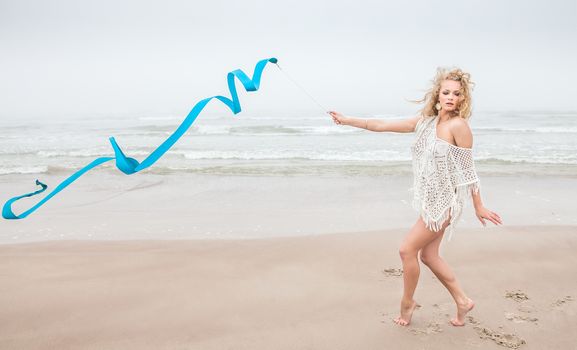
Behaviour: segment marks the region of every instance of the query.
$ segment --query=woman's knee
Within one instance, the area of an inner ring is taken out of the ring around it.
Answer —
[[[401,259],[414,258],[418,254],[418,250],[416,250],[410,246],[408,245],[401,245],[401,246],[399,249],[399,254],[401,258]]]
[[[428,266],[430,264],[434,261],[439,258],[439,255],[438,254],[423,252],[425,251],[421,251],[420,256],[420,261],[424,264]]]

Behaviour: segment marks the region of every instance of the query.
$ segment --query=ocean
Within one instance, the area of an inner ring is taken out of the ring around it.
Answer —
[[[161,158],[151,167],[142,171],[157,174],[196,173],[207,175],[299,176],[321,175],[373,176],[410,174],[412,170],[410,148],[415,133],[372,132],[348,126],[335,125],[329,115],[321,112],[274,114],[243,112],[236,115],[229,113],[201,113],[187,133]],[[166,114],[142,115],[133,114],[71,118],[11,120],[5,117],[0,122],[0,175],[27,174],[69,175],[98,157],[115,155],[107,138],[113,135],[127,156],[142,160],[161,144],[183,121],[185,116]],[[480,175],[546,175],[577,176],[577,112],[474,112],[470,122],[474,138],[473,152],[477,170]],[[356,117],[384,119],[398,119],[412,116],[383,113]],[[111,161],[91,171],[120,172]]]

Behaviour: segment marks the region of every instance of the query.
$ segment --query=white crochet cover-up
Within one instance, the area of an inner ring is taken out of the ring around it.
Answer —
[[[415,129],[415,141],[411,147],[414,179],[413,187],[408,190],[413,193],[412,207],[420,214],[428,229],[438,232],[450,215],[449,234],[448,240],[450,241],[455,227],[469,198],[472,198],[472,190],[476,195],[480,189],[480,181],[476,172],[472,154],[472,148],[465,148],[456,146],[438,137],[436,129],[438,116],[429,116],[420,118]]]

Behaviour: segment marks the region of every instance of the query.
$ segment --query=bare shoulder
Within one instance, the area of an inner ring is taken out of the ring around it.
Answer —
[[[463,118],[452,118],[451,122],[449,126],[451,132],[455,140],[457,147],[472,148],[473,144],[473,137],[471,129],[469,125],[468,121]]]

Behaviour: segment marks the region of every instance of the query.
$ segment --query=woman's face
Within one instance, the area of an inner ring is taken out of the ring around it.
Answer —
[[[445,80],[441,83],[441,87],[439,93],[439,101],[441,105],[441,109],[448,111],[454,111],[458,108],[462,98],[461,83],[457,81],[449,80]]]

